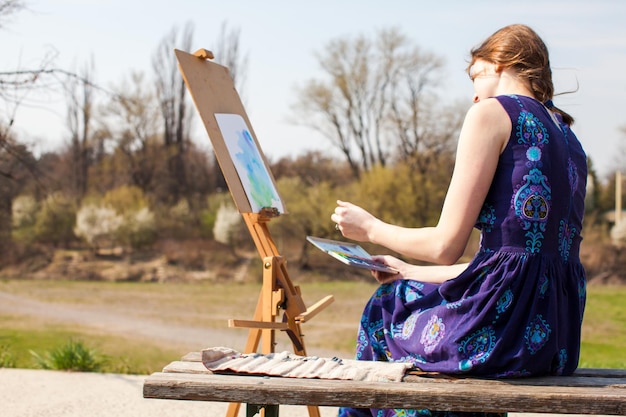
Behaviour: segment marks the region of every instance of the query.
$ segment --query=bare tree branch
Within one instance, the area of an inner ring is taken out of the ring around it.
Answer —
[[[89,168],[91,164],[95,146],[92,142],[92,130],[95,102],[92,79],[94,70],[93,59],[83,70],[81,76],[73,78],[71,82],[65,85],[67,104],[67,119],[70,132],[70,147],[72,171],[72,190],[76,200],[80,201],[87,191]]]
[[[192,45],[194,26],[189,22],[185,27],[179,39],[178,29],[174,28],[161,42],[153,58],[153,68],[156,74],[157,96],[161,109],[162,118],[164,125],[164,146],[167,152],[171,155],[168,161],[168,165],[172,181],[168,188],[173,201],[177,202],[180,198],[188,196],[188,182],[184,161],[184,157],[186,145],[189,141],[189,126],[192,113],[188,112],[189,104],[186,98],[187,91],[182,77],[179,72],[177,62],[172,49],[176,48],[189,51]]]
[[[325,80],[310,80],[301,91],[295,112],[301,123],[322,133],[336,147],[342,152],[357,177],[360,170],[368,171],[376,165],[385,166],[393,155],[400,158],[413,153],[426,143],[421,139],[429,125],[422,122],[433,114],[427,110],[427,100],[437,85],[437,76],[442,65],[441,59],[431,54],[422,52],[396,29],[380,31],[373,40],[361,36],[354,39],[338,39],[330,42],[317,57],[319,63],[326,76]]]
[[[26,8],[26,4],[21,0],[0,0],[0,28],[4,27],[6,22],[9,20],[11,16],[16,14],[20,11]]]
[[[240,39],[241,29],[235,29],[229,30],[226,20],[221,25],[220,32],[215,46],[212,50],[215,56],[215,62],[227,67],[236,89],[243,102],[245,94],[245,87],[247,76],[248,55],[241,52],[240,43]]]

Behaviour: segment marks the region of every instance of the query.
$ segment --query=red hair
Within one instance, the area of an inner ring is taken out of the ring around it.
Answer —
[[[538,34],[529,27],[521,24],[513,24],[500,29],[493,34],[480,45],[471,50],[471,59],[467,68],[468,74],[475,61],[479,59],[507,68],[515,70],[518,76],[526,79],[535,98],[545,104],[552,110],[560,114],[566,124],[571,125],[574,121],[573,117],[553,105],[552,101],[554,94],[554,90],[548,50],[545,44]]]

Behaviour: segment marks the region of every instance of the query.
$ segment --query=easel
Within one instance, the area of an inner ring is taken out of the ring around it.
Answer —
[[[275,344],[275,332],[278,330],[286,332],[292,344],[294,353],[306,356],[306,350],[300,326],[318,313],[334,300],[331,294],[307,309],[302,298],[299,287],[293,285],[286,267],[286,262],[279,252],[271,237],[268,227],[270,221],[281,214],[275,207],[265,207],[255,213],[231,156],[215,115],[222,113],[240,115],[247,125],[272,184],[274,180],[233,83],[227,68],[210,61],[214,57],[210,51],[200,49],[192,55],[179,50],[175,50],[181,73],[211,140],[216,156],[236,205],[244,220],[263,262],[263,281],[253,319],[249,320],[229,320],[229,327],[250,329],[244,353],[256,352],[261,342],[261,353],[265,354],[274,352]],[[249,404],[247,415],[252,416],[261,410],[261,416],[279,415],[277,406],[266,409],[252,410]],[[240,403],[231,403],[227,412],[227,417],[237,417]],[[310,417],[320,417],[319,408],[315,406],[307,406]],[[282,321],[276,322],[281,310],[283,310]]]

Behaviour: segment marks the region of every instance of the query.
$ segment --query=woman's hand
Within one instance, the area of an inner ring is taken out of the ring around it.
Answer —
[[[351,203],[338,200],[337,205],[331,217],[332,221],[337,224],[337,229],[340,230],[344,237],[358,241],[370,241],[369,233],[378,219],[362,208]]]
[[[397,273],[391,273],[379,271],[371,271],[372,274],[377,281],[382,284],[389,283],[399,279],[404,279],[404,273],[411,265],[395,257],[388,255],[383,256],[374,256],[372,257],[375,262],[388,266],[398,271]]]

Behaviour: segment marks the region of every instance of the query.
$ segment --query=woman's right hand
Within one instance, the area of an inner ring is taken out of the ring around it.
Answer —
[[[344,237],[357,241],[370,241],[369,234],[373,226],[378,219],[362,208],[351,203],[338,200],[337,205],[331,217],[332,221],[336,223],[338,229]]]

